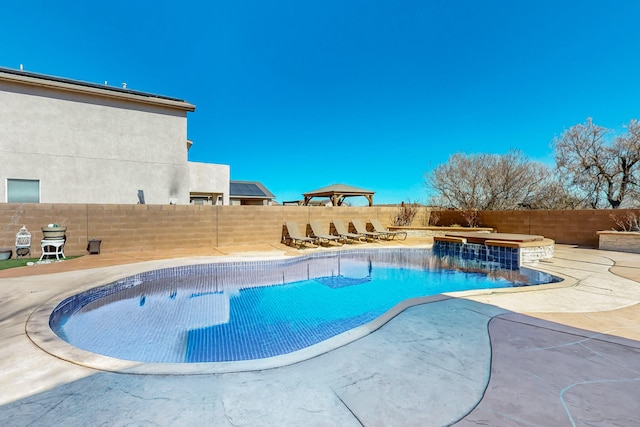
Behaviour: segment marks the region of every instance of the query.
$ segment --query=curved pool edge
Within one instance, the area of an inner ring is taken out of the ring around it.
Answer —
[[[178,363],[148,363],[119,359],[80,349],[71,345],[56,335],[48,325],[51,314],[61,301],[82,291],[77,289],[66,292],[44,303],[31,313],[25,326],[26,335],[37,347],[54,357],[81,366],[101,371],[129,374],[160,375],[189,375],[229,373],[266,370],[294,364],[311,359],[351,343],[379,329],[403,311],[413,306],[443,301],[452,298],[462,298],[499,293],[508,293],[527,292],[573,286],[576,281],[572,278],[552,273],[562,281],[532,286],[461,291],[410,299],[404,301],[396,305],[377,318],[370,322],[303,349],[294,352],[267,358],[228,362]],[[84,289],[90,289],[106,284],[100,281],[85,285]],[[527,268],[543,271],[535,265],[527,265]],[[192,265],[186,259],[182,265]]]
[[[57,305],[57,299],[43,304],[31,314],[27,322],[26,329],[27,336],[34,344],[47,353],[57,358],[78,365],[98,370],[128,374],[171,375],[190,375],[244,372],[271,369],[290,365],[311,359],[346,345],[368,335],[383,326],[406,309],[414,306],[447,300],[452,297],[444,294],[406,300],[398,304],[374,320],[321,342],[297,351],[277,356],[259,359],[227,362],[179,363],[150,363],[125,360],[102,355],[77,348],[58,337],[48,325],[50,315]]]
[[[502,294],[507,293],[511,294],[529,292],[534,292],[555,289],[571,287],[575,286],[580,281],[575,278],[544,267],[538,263],[523,264],[522,267],[523,267],[557,277],[559,281],[543,284],[527,286],[500,288],[494,288],[478,290],[461,291],[445,293],[442,295],[458,298],[473,297],[483,295]]]

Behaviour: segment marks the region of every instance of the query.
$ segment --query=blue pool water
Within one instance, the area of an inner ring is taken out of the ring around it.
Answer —
[[[234,361],[264,358],[289,353],[307,347],[374,320],[399,303],[407,299],[463,290],[524,286],[555,281],[553,276],[527,269],[481,271],[483,267],[473,264],[458,264],[433,256],[430,250],[386,249],[317,254],[292,260],[213,264],[157,270],[135,276],[71,297],[59,304],[51,315],[50,326],[57,335],[78,348],[117,358],[144,362],[179,363]]]

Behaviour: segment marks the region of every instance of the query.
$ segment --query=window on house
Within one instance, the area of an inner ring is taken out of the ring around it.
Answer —
[[[7,179],[7,203],[40,203],[40,180],[12,179]]]

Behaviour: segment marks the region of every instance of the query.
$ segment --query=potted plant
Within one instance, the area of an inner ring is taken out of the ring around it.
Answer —
[[[43,233],[44,239],[60,239],[65,238],[66,226],[62,226],[57,224],[49,224],[48,226],[40,228]]]

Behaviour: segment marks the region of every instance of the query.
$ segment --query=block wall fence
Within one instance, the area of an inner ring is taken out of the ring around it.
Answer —
[[[640,215],[640,211],[623,209],[613,210],[532,210],[510,211],[479,211],[479,225],[486,227],[493,227],[497,232],[542,235],[552,239],[561,244],[568,244],[598,248],[598,231],[615,229],[616,225],[610,216],[613,215],[620,220],[631,212]],[[466,225],[467,223],[458,211],[439,211],[440,219],[437,225],[450,225],[455,224]]]
[[[67,226],[65,251],[67,255],[86,255],[88,239],[102,239],[101,252],[106,253],[189,247],[196,248],[207,248],[280,243],[285,220],[294,220],[303,229],[310,220],[318,220],[328,225],[332,219],[349,220],[356,217],[366,223],[371,218],[377,218],[385,225],[390,225],[399,211],[398,207],[377,206],[369,207],[244,206],[139,205],[51,204],[0,204],[0,247],[14,248],[16,234],[23,224],[32,234],[32,256],[38,257],[40,253],[41,227],[54,223]],[[557,211],[486,211],[480,213],[480,224],[507,233],[541,234],[560,243],[597,247],[598,243],[597,230],[611,230],[615,225],[609,216],[612,212],[621,218],[627,211],[622,210],[561,210]],[[438,225],[467,224],[456,211],[440,211]],[[430,209],[421,207],[412,225],[423,226],[429,223]]]
[[[39,257],[41,252],[40,241],[43,237],[41,228],[51,223],[67,226],[65,250],[66,255],[87,255],[88,239],[101,239],[101,253],[126,252],[161,249],[184,248],[207,248],[279,243],[282,237],[284,221],[289,220],[296,221],[302,231],[310,220],[319,220],[329,226],[331,219],[341,219],[347,222],[354,217],[366,222],[371,218],[377,218],[384,224],[391,224],[393,218],[398,212],[398,207],[315,207],[293,206],[203,206],[181,205],[113,205],[83,204],[0,204],[0,247],[15,248],[15,234],[24,224],[32,235],[32,256]],[[413,222],[422,224],[428,223],[428,210],[423,208]]]

